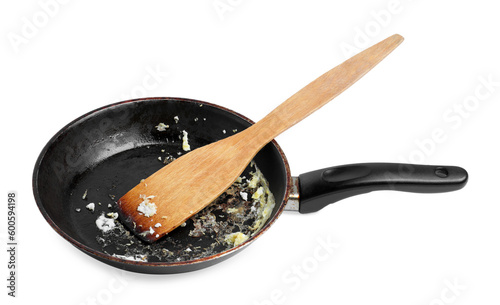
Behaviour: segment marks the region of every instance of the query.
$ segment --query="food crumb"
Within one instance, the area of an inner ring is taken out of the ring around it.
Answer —
[[[227,211],[227,213],[231,213],[230,214],[239,212],[239,209],[237,208],[228,208]]]
[[[147,262],[147,256],[145,255],[139,255],[139,254],[128,256],[124,255],[120,255],[114,254],[111,256],[118,258],[133,261],[138,261]]]
[[[88,189],[86,189],[82,197],[83,200],[85,200],[87,196]]]
[[[97,219],[95,223],[98,228],[105,233],[111,230],[115,227],[115,223],[113,218],[108,218],[104,216],[104,213],[97,218]]]
[[[89,211],[94,212],[95,208],[95,203],[88,203],[90,204],[86,205],[86,207]]]
[[[111,213],[107,213],[106,216],[112,219],[117,219],[119,215],[117,214],[119,213],[113,212],[109,212]]]
[[[231,244],[235,247],[243,243],[247,240],[248,240],[249,236],[240,232],[236,232],[230,234],[225,237],[225,242],[229,244]]]
[[[152,202],[150,202],[150,199],[154,198],[156,196],[150,196],[140,195],[140,198],[144,200],[141,202],[137,208],[137,212],[138,210],[143,215],[147,217],[154,216],[152,215],[156,214],[157,208],[156,204]]]
[[[264,189],[261,185],[257,190],[252,196],[252,199],[259,199],[264,193]]]
[[[174,120],[176,124],[177,123],[179,122],[179,117],[178,116],[174,116]]]
[[[244,192],[240,192],[240,195],[243,200],[247,201],[248,199],[248,193]]]
[[[169,129],[169,125],[167,125],[163,123],[160,123],[156,126],[155,126],[158,131],[165,131],[168,127]]]
[[[183,141],[182,145],[182,149],[185,151],[189,151],[191,150],[190,146],[188,142],[188,134],[184,129],[182,132],[183,135],[182,140]]]

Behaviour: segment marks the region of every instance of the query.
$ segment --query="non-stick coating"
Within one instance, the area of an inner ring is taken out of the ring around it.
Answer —
[[[260,232],[240,246],[205,258],[173,263],[159,262],[139,262],[122,259],[105,254],[96,240],[98,230],[95,224],[96,215],[91,213],[74,212],[89,202],[94,202],[98,209],[118,199],[141,180],[165,165],[156,159],[161,150],[176,152],[181,151],[180,133],[185,129],[189,134],[189,143],[193,149],[231,135],[248,127],[253,122],[243,116],[222,107],[199,101],[176,98],[150,98],[127,101],[103,107],[86,114],[70,123],[56,134],[43,149],[36,163],[33,178],[33,186],[35,198],[40,210],[50,225],[62,236],[82,251],[108,264],[127,270],[148,273],[173,273],[190,271],[204,268],[224,260],[246,246],[266,230],[280,214],[287,199],[290,180],[289,168],[285,157],[278,144],[274,141],[263,148],[254,159],[268,181],[277,203],[268,222]],[[170,126],[166,132],[160,132],[154,127],[161,122]],[[190,237],[182,234],[176,237],[182,242],[189,242]],[[89,190],[87,199],[82,199],[85,190]]]

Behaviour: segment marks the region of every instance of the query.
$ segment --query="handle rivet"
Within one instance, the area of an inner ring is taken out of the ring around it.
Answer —
[[[449,174],[446,168],[442,167],[437,167],[435,170],[435,175],[441,178],[445,178],[448,177]]]

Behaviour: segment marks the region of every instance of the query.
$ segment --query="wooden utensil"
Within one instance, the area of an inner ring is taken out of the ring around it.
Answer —
[[[245,130],[224,139],[196,149],[165,166],[144,180],[119,199],[118,206],[120,218],[143,239],[151,242],[160,238],[183,223],[189,218],[208,205],[225,191],[237,179],[261,148],[278,135],[327,103],[357,81],[391,52],[403,41],[403,37],[396,34],[384,40],[347,60],[318,78],[296,93],[261,120]]]

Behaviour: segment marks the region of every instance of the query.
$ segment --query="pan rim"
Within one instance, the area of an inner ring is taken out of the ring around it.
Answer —
[[[173,262],[148,262],[128,260],[103,253],[84,244],[76,240],[57,225],[51,218],[43,205],[41,197],[39,193],[38,177],[40,166],[48,150],[66,130],[77,123],[94,114],[111,108],[126,104],[137,103],[142,103],[150,101],[178,101],[210,106],[222,110],[238,117],[254,125],[254,121],[239,113],[220,105],[194,99],[174,97],[146,97],[126,100],[99,107],[84,114],[71,121],[54,134],[45,145],[39,155],[35,163],[32,179],[32,187],[35,201],[41,213],[52,228],[60,235],[74,246],[85,253],[103,260],[126,265],[133,265],[142,267],[161,268],[165,268],[177,266],[191,266],[216,260],[241,250],[254,241],[272,226],[276,220],[282,213],[289,197],[291,184],[291,174],[289,164],[283,151],[274,138],[271,142],[275,147],[281,156],[286,174],[286,186],[284,195],[281,203],[276,212],[263,228],[240,245],[218,253],[209,256],[187,261]]]

